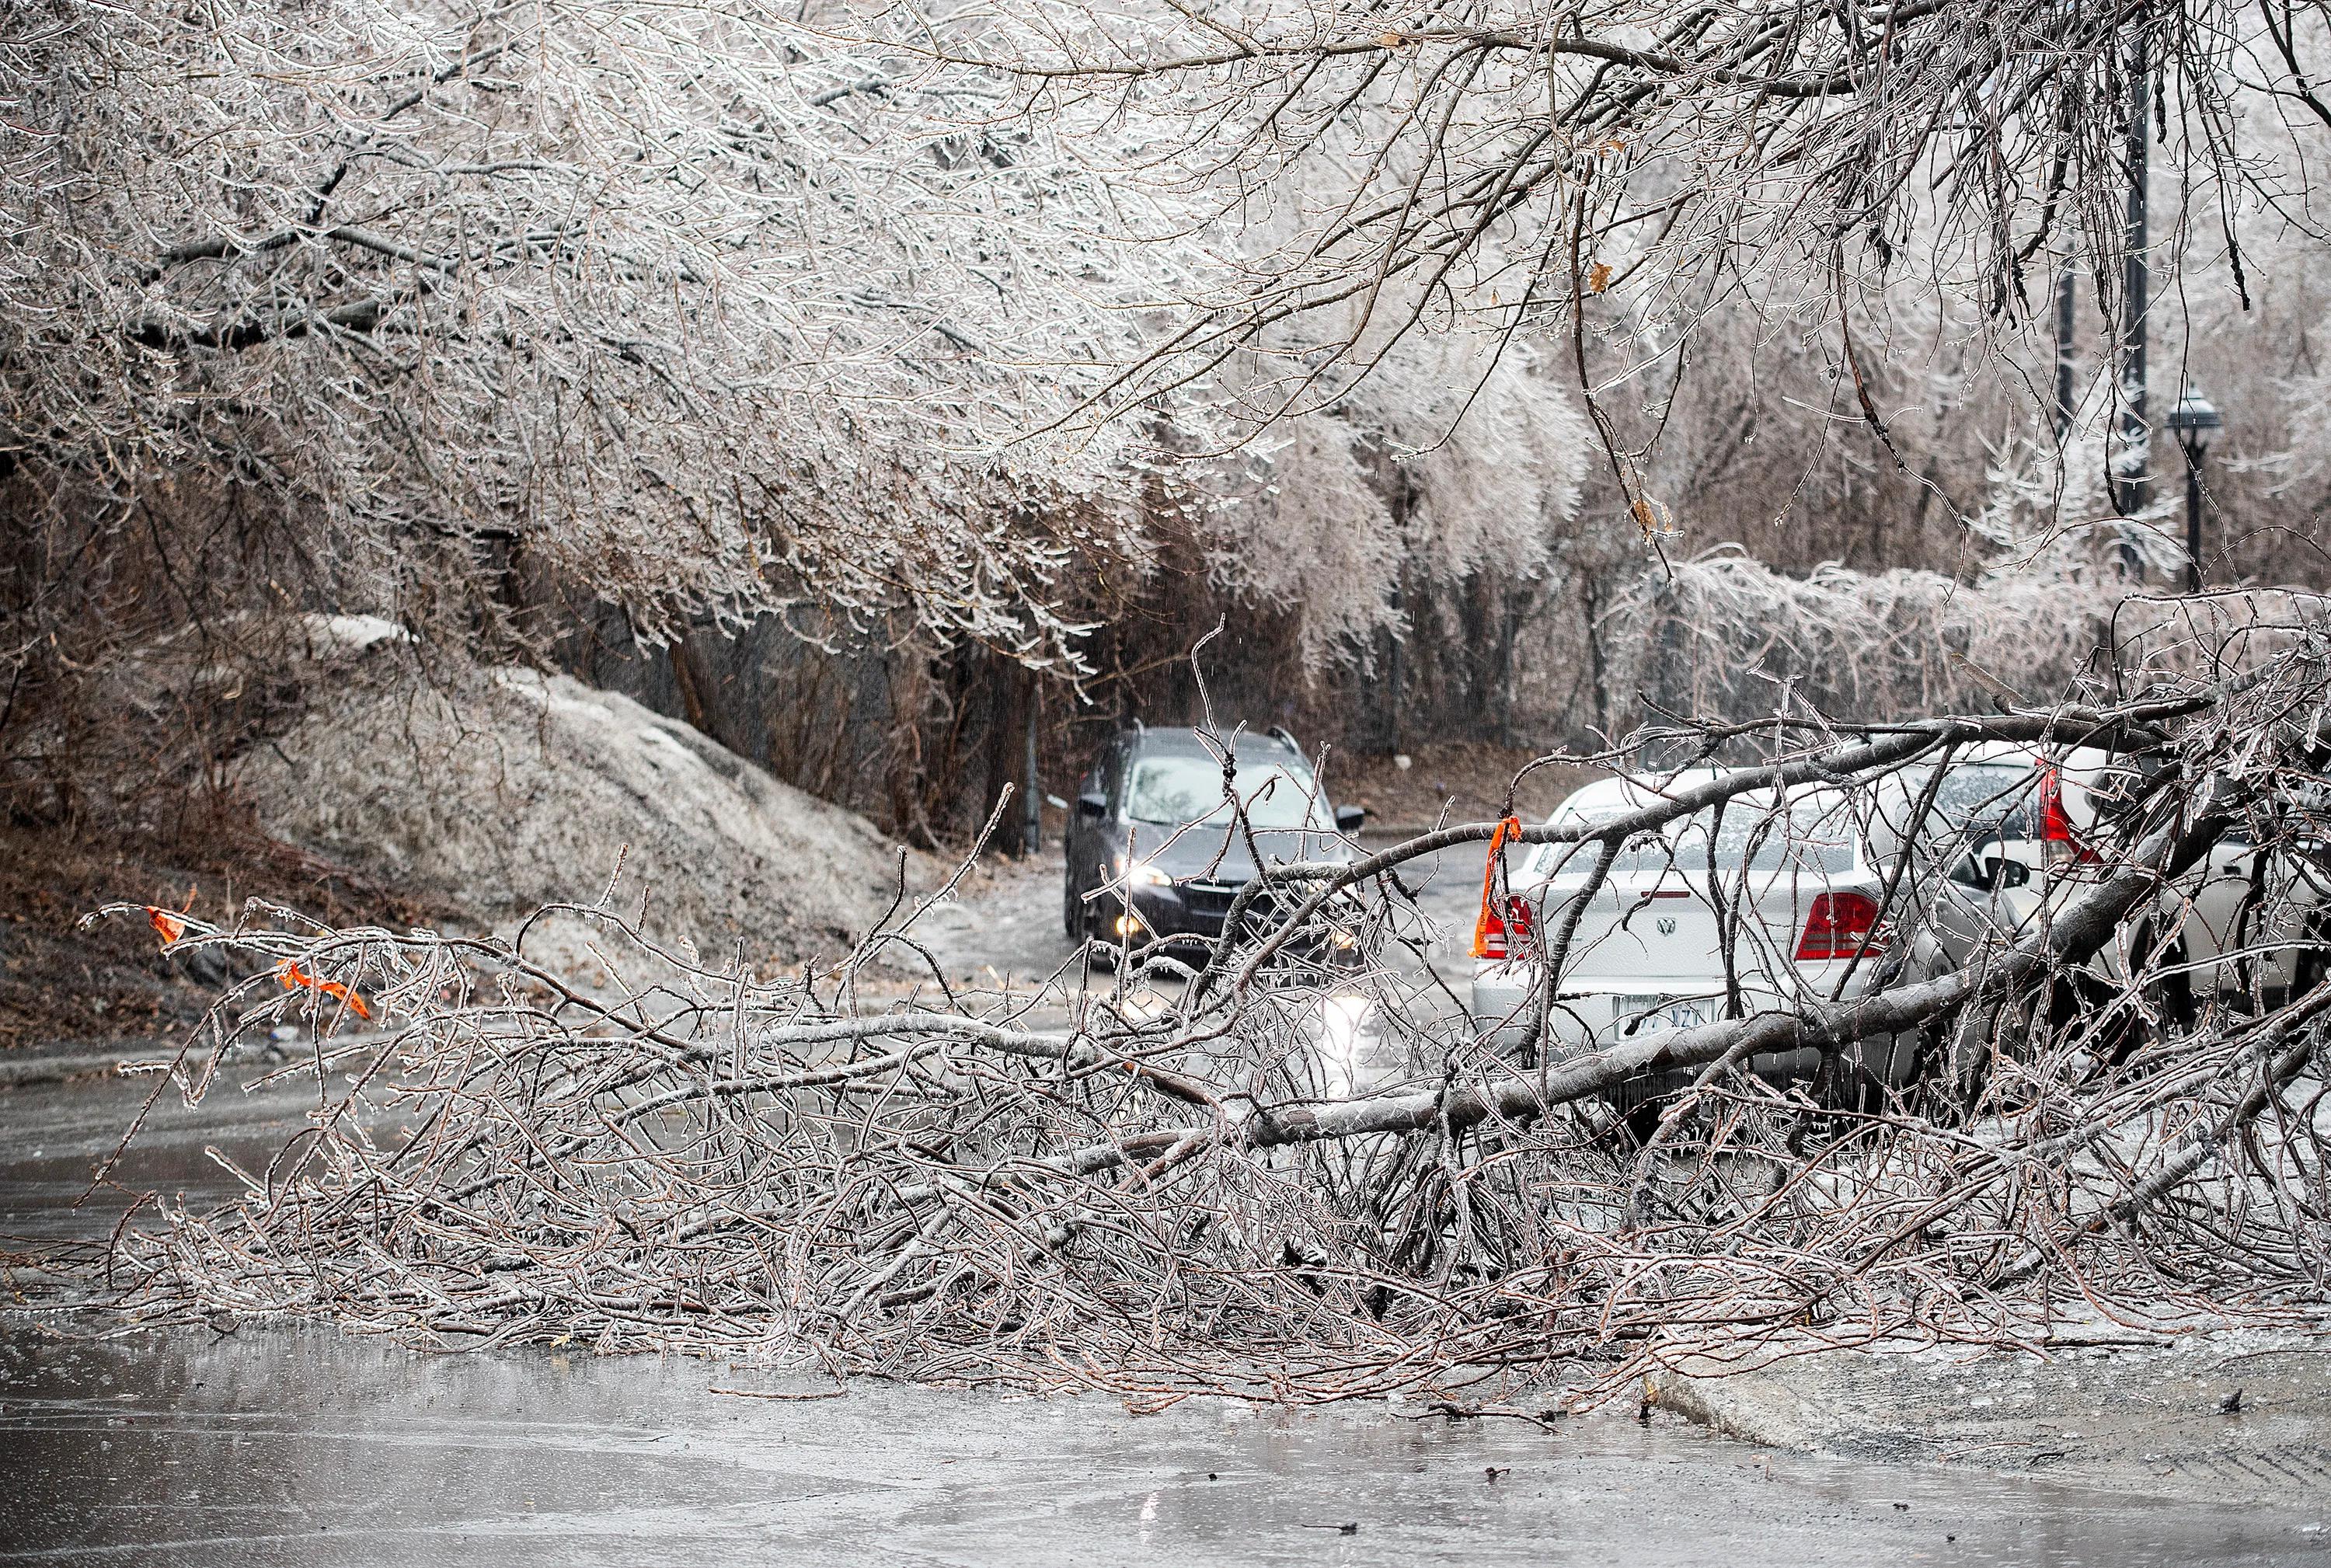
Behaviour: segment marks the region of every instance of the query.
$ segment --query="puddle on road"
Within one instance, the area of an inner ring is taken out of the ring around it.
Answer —
[[[1823,1461],[1754,1449],[1671,1421],[1588,1416],[1548,1432],[1516,1421],[1404,1421],[1379,1403],[1302,1412],[1199,1400],[1144,1418],[1103,1397],[1041,1401],[857,1382],[844,1399],[794,1403],[714,1394],[712,1387],[811,1390],[752,1370],[676,1357],[597,1358],[573,1349],[434,1355],[321,1327],[159,1332],[91,1342],[58,1337],[90,1326],[0,1309],[0,1563],[205,1564],[787,1563],[1091,1567],[1103,1563],[1467,1564],[1516,1561],[1623,1568],[1894,1563],[2090,1565],[2326,1563],[2319,1513],[2151,1502],[1962,1470]],[[118,1082],[0,1095],[0,1233],[49,1238],[103,1234],[120,1202],[71,1209],[88,1173],[143,1095]],[[201,1151],[214,1141],[262,1161],[313,1103],[296,1092],[244,1098],[229,1090],[206,1114],[164,1107],[130,1177],[219,1196],[231,1183]]]
[[[1403,1421],[1379,1404],[1304,1413],[1196,1400],[1148,1418],[1097,1397],[1042,1401],[858,1382],[842,1399],[785,1403],[712,1393],[715,1387],[807,1392],[823,1385],[678,1357],[610,1358],[540,1350],[433,1356],[320,1328],[157,1333],[71,1344],[20,1317],[0,1327],[0,1562],[567,1563],[784,1562],[980,1564],[1593,1563],[1608,1565],[1914,1563],[2073,1564],[2321,1563],[2324,1537],[2296,1515],[2146,1502],[1950,1471],[1831,1463],[1761,1451],[1670,1422],[1587,1416],[1549,1433],[1518,1421]]]

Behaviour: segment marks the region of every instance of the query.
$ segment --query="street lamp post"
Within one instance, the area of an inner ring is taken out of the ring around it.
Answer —
[[[2147,191],[2153,79],[2145,37],[2140,26],[2130,46],[2126,153],[2128,182],[2124,221],[2124,272],[2119,376],[2119,442],[2112,461],[2113,502],[2122,517],[2134,518],[2144,511],[2151,497],[2149,465],[2150,433],[2146,420],[2148,271],[2147,259]],[[2133,549],[2127,549],[2124,562],[2134,570]]]
[[[2212,436],[2223,427],[2221,413],[2195,383],[2188,379],[2167,421],[2167,428],[2182,447],[2186,460],[2187,592],[2199,594],[2202,586],[2202,470]]]

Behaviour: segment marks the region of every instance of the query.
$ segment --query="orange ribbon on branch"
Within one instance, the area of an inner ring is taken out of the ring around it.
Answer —
[[[1518,838],[1524,829],[1518,817],[1509,815],[1496,824],[1485,860],[1482,899],[1472,946],[1473,956],[1489,956],[1490,946],[1489,940],[1494,922],[1502,936],[1503,928],[1498,885],[1503,869],[1502,847],[1509,838]]]
[[[314,990],[321,994],[344,1001],[360,1018],[369,1022],[371,1017],[368,1008],[359,994],[344,984],[308,974],[293,961],[287,960],[276,972],[284,990],[290,991],[304,987]]]
[[[195,895],[195,888],[191,885],[184,905],[177,911],[153,906],[145,907],[150,924],[159,936],[165,947],[183,938],[187,928],[185,917],[191,909]]]

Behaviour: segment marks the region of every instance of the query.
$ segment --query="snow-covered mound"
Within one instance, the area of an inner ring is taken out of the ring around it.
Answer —
[[[291,731],[244,756],[237,777],[269,832],[403,885],[433,889],[494,921],[550,902],[596,902],[622,860],[622,878],[608,905],[629,917],[645,909],[644,930],[663,943],[691,942],[705,959],[723,963],[741,940],[748,963],[836,954],[888,908],[899,870],[897,852],[865,819],[790,786],[682,723],[567,677],[505,668],[475,671],[445,685],[422,681],[402,660],[330,682]],[[388,640],[357,638],[342,657]]]

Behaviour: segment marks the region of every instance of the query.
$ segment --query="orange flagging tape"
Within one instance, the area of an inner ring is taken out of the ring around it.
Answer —
[[[1485,865],[1483,891],[1472,948],[1473,956],[1487,956],[1487,940],[1498,874],[1502,869],[1502,847],[1508,838],[1518,836],[1523,829],[1518,817],[1508,816],[1497,824],[1490,841]]]
[[[279,979],[286,991],[304,986],[317,991],[322,994],[342,1000],[362,1019],[370,1022],[369,1011],[360,995],[345,985],[306,974],[295,962],[286,961],[278,970]]]
[[[187,927],[184,917],[191,909],[195,895],[195,889],[191,886],[185,905],[176,910],[153,906],[146,907],[150,924],[159,936],[165,947],[185,936]]]

